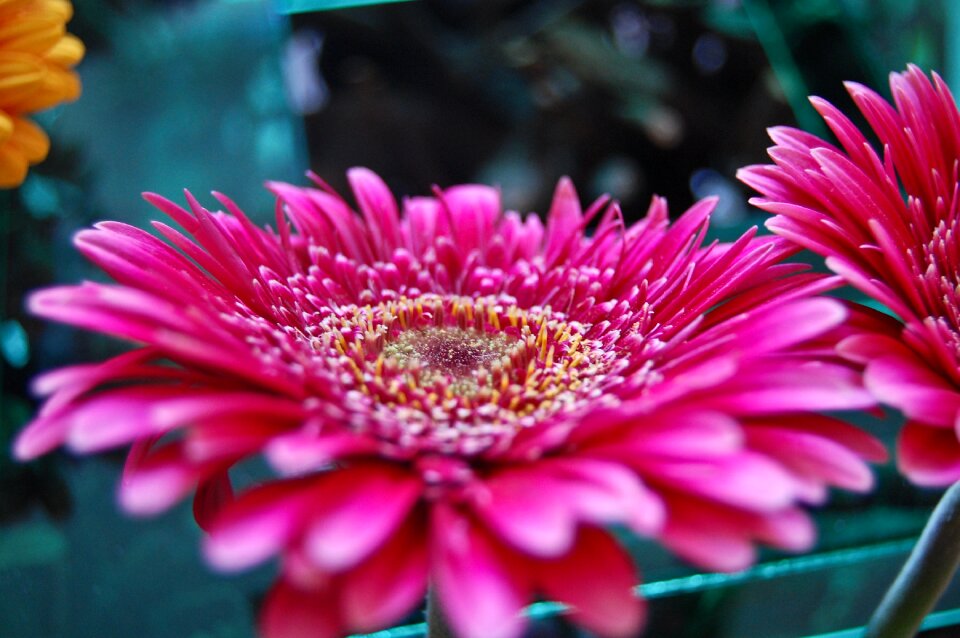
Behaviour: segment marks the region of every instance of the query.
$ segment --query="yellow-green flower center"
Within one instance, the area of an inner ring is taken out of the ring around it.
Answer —
[[[512,355],[524,342],[501,333],[481,332],[473,328],[445,327],[430,327],[422,330],[408,330],[400,333],[397,338],[385,344],[381,355],[399,368],[420,371],[420,383],[428,385],[443,379],[456,395],[473,396],[481,384],[488,385],[492,382],[493,373],[502,369],[504,365],[508,365]]]

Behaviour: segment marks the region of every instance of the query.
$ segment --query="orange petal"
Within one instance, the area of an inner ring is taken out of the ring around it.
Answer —
[[[69,22],[73,15],[73,8],[71,2],[64,0],[42,0],[38,4],[36,11],[44,14],[53,16],[64,23]]]
[[[0,18],[7,19],[15,18],[15,14],[25,11],[37,11],[29,6],[35,4],[36,0],[0,0]]]
[[[12,188],[20,185],[24,180],[26,176],[28,168],[28,162],[11,144],[5,144],[0,147],[0,188]]]
[[[66,68],[74,66],[84,57],[85,51],[85,47],[80,39],[68,33],[63,36],[51,49],[44,54],[44,59],[50,63]]]
[[[49,138],[41,128],[31,120],[24,118],[15,118],[14,123],[14,129],[8,143],[18,150],[30,164],[35,164],[45,159],[49,150]]]
[[[42,66],[39,60],[31,55],[7,51],[0,51],[0,105],[7,107],[27,98],[42,86],[44,75]]]
[[[14,121],[8,114],[0,110],[0,145],[5,144],[12,134],[14,130]]]
[[[10,107],[21,113],[30,113],[46,109],[66,101],[73,101],[79,97],[81,89],[80,80],[76,73],[55,67],[48,67],[39,88],[22,99],[9,103]]]
[[[20,18],[0,22],[0,49],[18,51],[40,55],[55,46],[65,33],[65,27],[63,21],[56,16],[41,14],[37,15],[25,15]]]

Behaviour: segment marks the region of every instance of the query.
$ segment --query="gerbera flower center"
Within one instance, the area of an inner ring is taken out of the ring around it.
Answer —
[[[375,431],[385,440],[400,444],[402,448],[473,454],[485,450],[525,428],[542,423],[556,415],[580,409],[588,399],[596,401],[605,387],[615,380],[616,353],[588,336],[589,327],[545,308],[520,309],[509,298],[488,297],[474,298],[425,295],[412,299],[403,297],[374,305],[331,308],[310,340],[313,349],[337,372],[355,427]]]
[[[509,365],[511,354],[523,345],[522,341],[511,338],[501,333],[482,332],[472,328],[446,327],[432,327],[421,330],[408,330],[400,333],[395,339],[384,346],[382,355],[399,367],[411,370],[421,370],[420,381],[443,380],[459,395],[473,395],[482,381],[490,382],[492,371],[501,368],[503,364]]]

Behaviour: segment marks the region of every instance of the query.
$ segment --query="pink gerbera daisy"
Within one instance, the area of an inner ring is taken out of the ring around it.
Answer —
[[[789,128],[773,128],[770,133],[776,145],[769,152],[776,165],[746,167],[738,176],[764,195],[753,203],[777,215],[766,224],[771,230],[827,258],[827,265],[862,292],[889,308],[898,318],[861,325],[860,334],[841,342],[841,351],[852,360],[866,364],[865,383],[879,399],[900,409],[908,419],[898,439],[898,463],[905,475],[920,485],[944,485],[960,480],[960,328],[960,245],[957,234],[960,221],[960,174],[960,115],[947,86],[935,73],[931,79],[913,65],[903,74],[891,74],[892,105],[863,85],[848,82],[847,89],[883,146],[879,156],[852,122],[824,99],[810,99],[839,141],[842,149],[807,133]]]
[[[193,490],[196,518],[209,533],[203,549],[214,567],[238,571],[280,554],[281,576],[264,603],[261,632],[270,638],[319,637],[376,630],[402,619],[432,588],[454,632],[463,638],[514,637],[523,630],[522,607],[537,596],[568,603],[574,620],[604,636],[633,636],[645,618],[633,561],[604,529],[611,523],[660,540],[679,555],[709,569],[736,570],[751,564],[757,541],[796,551],[811,547],[814,529],[799,505],[824,501],[828,485],[866,491],[872,478],[864,461],[884,458],[883,446],[853,427],[811,410],[854,409],[874,404],[854,370],[831,354],[847,312],[839,302],[815,296],[837,282],[779,262],[794,250],[785,240],[748,234],[731,244],[702,244],[713,202],[699,202],[671,226],[664,200],[656,199],[644,219],[626,228],[617,205],[601,198],[584,213],[570,181],[559,182],[547,221],[503,211],[497,189],[465,184],[397,204],[380,177],[356,168],[348,174],[360,215],[321,181],[319,189],[269,184],[278,199],[277,230],[257,229],[230,199],[217,195],[227,212],[209,212],[188,195],[189,211],[153,194],[146,198],[182,226],[194,239],[160,222],[153,224],[168,243],[128,225],[106,222],[77,236],[76,246],[119,283],[58,287],[34,294],[29,307],[41,316],[138,342],[141,347],[100,364],[62,368],[36,380],[48,402],[15,443],[18,458],[32,458],[61,445],[86,454],[133,443],[118,496],[130,513],[159,513]],[[227,471],[244,458],[263,455],[276,475],[255,486],[232,487]]]

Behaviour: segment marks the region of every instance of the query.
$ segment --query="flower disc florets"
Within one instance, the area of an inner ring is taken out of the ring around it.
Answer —
[[[841,303],[816,297],[836,282],[781,261],[792,251],[783,241],[746,234],[732,244],[703,243],[712,201],[699,202],[671,225],[664,202],[656,198],[645,218],[627,227],[617,205],[603,198],[584,212],[569,180],[560,181],[544,228],[538,217],[503,211],[496,188],[460,185],[397,204],[383,182],[370,171],[355,169],[348,174],[361,215],[331,190],[270,184],[279,201],[276,231],[256,228],[230,200],[217,196],[228,212],[210,213],[188,194],[189,211],[157,196],[147,197],[193,236],[157,222],[166,242],[130,226],[105,222],[77,237],[79,248],[119,282],[115,286],[92,283],[40,291],[30,301],[37,314],[139,342],[140,348],[103,363],[57,370],[37,380],[37,392],[52,395],[14,448],[25,459],[64,444],[83,453],[132,444],[120,491],[121,504],[136,514],[161,511],[192,491],[209,561],[221,569],[241,569],[280,554],[283,573],[265,602],[261,631],[270,638],[334,636],[386,627],[421,602],[429,582],[459,638],[515,638],[523,629],[522,607],[536,595],[564,602],[577,622],[604,636],[633,636],[643,620],[643,604],[633,594],[636,568],[605,527],[614,524],[660,540],[683,557],[708,568],[734,570],[751,564],[757,541],[796,551],[813,543],[813,528],[799,505],[824,501],[828,485],[867,490],[872,480],[864,460],[884,458],[878,442],[836,419],[810,412],[872,406],[855,370],[831,354],[847,312]],[[234,495],[230,469],[250,456],[263,455],[277,476]]]
[[[616,381],[616,348],[605,349],[598,340],[585,337],[586,327],[546,308],[519,309],[510,297],[446,297],[433,294],[410,299],[405,297],[371,306],[338,308],[319,321],[308,340],[323,364],[339,371],[349,421],[356,429],[373,433],[382,440],[397,444],[389,450],[401,456],[424,450],[463,455],[492,454],[508,447],[515,431],[534,426],[560,414],[568,415],[596,402],[606,387]]]

